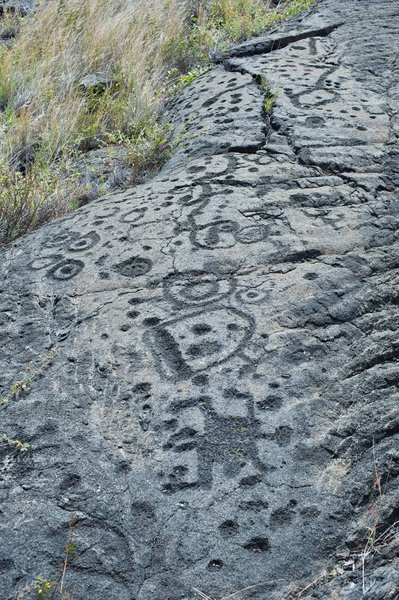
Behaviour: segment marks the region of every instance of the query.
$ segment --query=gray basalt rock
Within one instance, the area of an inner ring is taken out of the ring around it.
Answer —
[[[182,147],[153,180],[128,191],[112,193],[24,237],[2,251],[0,300],[2,396],[8,400],[1,413],[0,482],[0,598],[26,598],[36,577],[61,579],[67,545],[72,538],[77,550],[68,559],[62,588],[79,600],[195,600],[202,593],[216,600],[245,589],[237,598],[262,600],[321,599],[398,599],[398,393],[399,255],[398,232],[398,68],[399,14],[396,0],[322,0],[315,11],[273,33],[281,41],[271,49],[268,35],[257,40],[258,50],[235,51],[184,91],[171,110]],[[279,91],[271,116],[263,113],[263,95],[256,82],[262,75]],[[31,445],[24,452],[15,440]]]
[[[79,87],[82,91],[91,93],[100,94],[104,92],[106,88],[114,87],[117,83],[117,80],[110,73],[102,72],[96,73],[90,73],[84,76],[79,82]]]

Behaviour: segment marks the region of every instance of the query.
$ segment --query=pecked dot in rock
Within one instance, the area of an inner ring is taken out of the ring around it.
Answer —
[[[133,519],[137,528],[140,530],[156,522],[156,515],[154,510],[151,505],[145,502],[133,502],[131,505],[131,511]]]
[[[13,561],[9,559],[0,559],[0,573],[4,573],[4,572],[12,570],[14,567],[14,561]]]
[[[139,304],[143,302],[143,299],[139,298],[134,298],[129,299],[128,303],[131,305],[135,305]]]
[[[253,511],[258,512],[262,510],[266,510],[267,509],[269,505],[267,501],[262,500],[258,499],[253,499],[255,500],[242,501],[239,503],[239,507],[241,510],[248,511]]]
[[[127,316],[132,319],[133,319],[140,315],[140,312],[138,311],[132,310],[127,313]]]
[[[187,354],[192,357],[199,358],[207,356],[211,354],[214,354],[222,350],[223,346],[220,342],[216,341],[209,341],[211,342],[206,342],[202,344],[196,344],[190,345],[187,350]]]
[[[280,526],[287,525],[291,523],[295,513],[290,506],[285,507],[281,507],[275,510],[271,515],[270,520],[270,524],[275,527],[276,526]]]
[[[224,562],[219,559],[214,559],[210,561],[207,566],[207,569],[211,571],[218,571],[222,569]]]
[[[258,474],[250,476],[249,476],[242,478],[240,482],[240,486],[249,487],[253,486],[261,482],[262,480],[261,476]]]
[[[200,324],[195,324],[192,328],[193,333],[196,335],[203,335],[208,333],[212,331],[212,327],[209,325],[205,323],[198,323]]]
[[[236,535],[239,531],[239,527],[236,521],[232,520],[225,520],[219,527],[220,534],[224,537],[230,537]]]
[[[281,426],[277,428],[276,428],[275,432],[273,436],[278,446],[282,447],[286,446],[290,444],[292,429],[291,427],[287,426]]]
[[[208,376],[204,374],[202,374],[194,377],[193,377],[192,381],[194,385],[201,387],[207,385],[208,383]]]
[[[315,128],[323,126],[325,121],[322,117],[315,116],[311,116],[306,119],[305,123],[307,127]]]
[[[266,552],[270,550],[270,543],[266,537],[254,537],[246,543],[243,547],[247,550],[254,553],[261,553]]]
[[[279,396],[271,395],[260,401],[257,401],[256,405],[258,409],[263,411],[272,410],[276,410],[280,408],[282,404],[282,400]]]
[[[150,327],[153,327],[159,324],[160,323],[160,319],[156,317],[150,317],[143,320],[143,324]]]
[[[137,256],[134,256],[113,266],[113,270],[123,276],[128,277],[137,277],[142,276],[146,274],[151,270],[152,266],[152,261],[148,259]]]
[[[66,475],[60,485],[60,489],[61,491],[65,491],[75,487],[80,483],[81,479],[81,478],[78,474],[72,473],[67,475]]]
[[[274,389],[276,389],[280,387],[280,383],[278,382],[272,382],[269,384],[269,388],[270,387]]]
[[[151,387],[151,383],[147,382],[143,382],[135,385],[132,392],[144,394],[150,392],[152,385]]]

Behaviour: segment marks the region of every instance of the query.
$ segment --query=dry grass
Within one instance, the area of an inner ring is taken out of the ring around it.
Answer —
[[[34,17],[23,19],[17,41],[11,49],[4,49],[0,55],[0,103],[4,108],[1,126],[3,134],[0,141],[1,156],[17,163],[29,150],[49,162],[74,147],[87,135],[123,134],[133,136],[146,129],[156,113],[161,102],[160,84],[165,78],[166,72],[179,58],[177,51],[185,34],[185,20],[183,10],[175,0],[164,1],[145,0],[137,6],[130,0],[51,0],[41,6]],[[97,90],[85,92],[78,83],[90,73],[107,73],[114,83],[101,92]]]
[[[314,0],[287,0],[276,6],[264,0],[203,0],[183,2],[179,0],[47,0],[42,2],[33,16],[22,18],[5,15],[7,29],[17,33],[14,43],[0,47],[0,174],[5,192],[0,190],[0,241],[13,238],[51,217],[72,209],[76,195],[76,178],[71,177],[71,166],[88,139],[96,139],[100,145],[121,144],[129,148],[128,156],[135,173],[159,160],[160,151],[168,145],[170,134],[168,125],[159,120],[160,110],[170,90],[185,74],[199,72],[197,67],[209,64],[216,48],[224,49],[231,43],[256,33],[309,6]],[[30,198],[24,198],[24,210],[18,200],[14,210],[11,189],[16,183],[20,193],[23,184],[16,172],[29,177]],[[88,74],[100,74],[104,84],[87,88],[80,83]]]

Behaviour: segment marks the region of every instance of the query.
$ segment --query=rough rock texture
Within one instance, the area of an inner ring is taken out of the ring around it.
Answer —
[[[66,567],[64,590],[83,600],[190,600],[200,596],[194,587],[215,600],[249,586],[236,598],[274,600],[294,598],[391,600],[398,597],[398,449],[399,311],[398,181],[399,11],[397,0],[323,0],[315,12],[239,48],[186,89],[172,109],[183,147],[155,179],[130,191],[111,194],[18,241],[2,252],[0,302],[2,395],[9,399],[0,416],[5,437],[0,448],[0,598],[13,598],[38,575],[57,578],[70,533],[78,550]],[[271,119],[263,113],[263,93],[257,83],[262,73],[279,91]],[[19,451],[15,439],[31,444],[28,451]],[[378,525],[374,542],[367,545],[368,532]],[[71,515],[78,523],[68,534]],[[366,548],[365,571],[359,568]]]

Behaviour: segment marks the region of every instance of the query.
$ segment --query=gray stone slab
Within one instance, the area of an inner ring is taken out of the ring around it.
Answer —
[[[1,396],[9,399],[1,415],[0,474],[0,596],[6,598],[36,597],[27,590],[37,576],[60,579],[71,516],[77,555],[68,560],[63,591],[86,600],[195,600],[202,593],[216,600],[249,587],[237,597],[261,600],[290,600],[294,598],[396,600],[398,564],[398,306],[399,292],[397,104],[399,17],[396,0],[322,0],[314,11],[245,46],[230,57],[185,89],[169,111],[182,142],[174,157],[152,181],[129,190],[108,195],[2,249],[0,267]],[[271,116],[263,113],[263,94],[257,83],[261,75],[280,88]],[[24,453],[9,441],[18,439],[31,445]],[[367,545],[368,533],[376,526],[375,545]],[[368,551],[363,577],[360,556]]]

